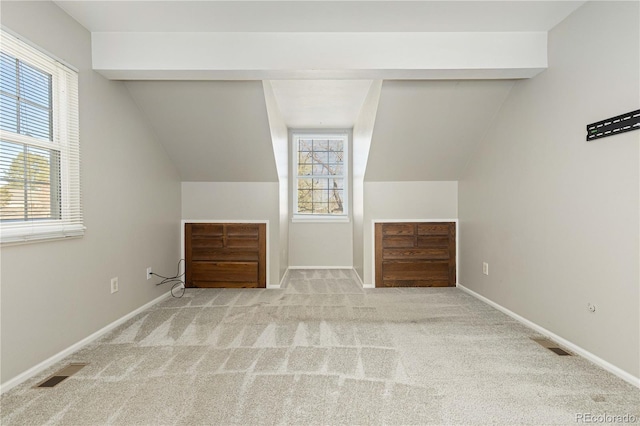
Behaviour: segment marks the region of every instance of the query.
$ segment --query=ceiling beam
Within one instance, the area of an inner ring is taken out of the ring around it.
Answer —
[[[92,38],[93,68],[108,78],[119,80],[234,80],[293,79],[501,79],[530,78],[547,68],[547,32],[524,32],[372,33],[191,33],[93,32]]]

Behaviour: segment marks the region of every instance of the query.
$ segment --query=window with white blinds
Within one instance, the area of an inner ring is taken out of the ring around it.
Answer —
[[[75,71],[3,30],[1,34],[0,61],[0,237],[1,243],[13,243],[47,239],[79,236],[84,233],[81,199],[78,106],[78,77]]]

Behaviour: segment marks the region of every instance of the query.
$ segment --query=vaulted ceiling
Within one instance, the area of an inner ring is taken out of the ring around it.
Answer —
[[[159,82],[155,81],[126,82],[129,91],[143,112],[177,168],[183,181],[213,181],[230,182],[243,181],[254,182],[278,180],[262,86],[261,82],[251,81],[226,82],[216,81]]]
[[[477,146],[515,82],[507,80],[486,81],[387,81],[383,83],[365,176],[365,181],[408,181],[457,180],[475,152]]]
[[[369,150],[361,150],[366,180],[381,181],[424,180],[456,180],[472,155],[488,123],[500,107],[516,79],[533,78],[547,67],[546,53],[547,32],[582,5],[585,1],[304,1],[56,1],[56,3],[92,33],[93,68],[110,79],[126,80],[128,88],[185,181],[275,181],[285,172],[282,160],[276,164],[272,142],[273,110],[288,128],[351,128],[358,119],[364,101],[376,81],[383,81]]]

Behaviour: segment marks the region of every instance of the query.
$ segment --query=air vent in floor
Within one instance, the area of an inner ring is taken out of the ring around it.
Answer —
[[[69,377],[73,375],[89,364],[85,363],[71,363],[62,369],[47,378],[34,387],[37,388],[50,388],[54,387]]]
[[[544,338],[532,338],[532,340],[536,342],[542,346],[546,348],[560,356],[571,356],[572,354],[561,348],[554,342],[548,339]]]
[[[563,356],[570,356],[571,354],[562,349],[558,347],[550,347],[552,348],[547,348],[552,351],[558,355]]]

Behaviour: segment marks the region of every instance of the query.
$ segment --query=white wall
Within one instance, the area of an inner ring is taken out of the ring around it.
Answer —
[[[290,223],[289,260],[290,267],[346,267],[351,268],[353,263],[352,238],[352,222],[346,223]]]
[[[460,283],[637,377],[640,373],[639,212],[639,131],[590,142],[585,142],[587,124],[637,109],[640,90],[639,4],[635,2],[589,2],[551,31],[549,39],[549,69],[533,79],[517,82],[473,161],[459,184],[461,239]],[[489,262],[490,276],[482,275],[482,261]],[[588,302],[597,305],[595,314],[587,310]]]
[[[373,257],[374,253],[373,222],[377,220],[390,220],[413,219],[417,220],[438,219],[456,219],[458,215],[458,183],[454,181],[414,182],[370,182],[364,181],[364,284],[373,284],[375,275],[373,271],[374,263]]]
[[[353,171],[352,192],[353,207],[352,211],[353,225],[353,267],[361,281],[364,277],[364,179],[379,102],[382,85],[382,80],[376,80],[371,83],[368,94],[364,101],[359,115],[353,127],[353,146],[352,167]]]
[[[353,264],[353,224],[352,219],[348,222],[293,222],[289,224],[289,267],[346,267],[351,268]],[[353,171],[349,166],[348,193],[348,211],[351,218],[353,205],[352,191],[353,191],[352,181]],[[293,187],[296,183],[294,178],[290,179],[289,202],[290,206],[289,213],[293,217],[293,204],[292,195]],[[348,149],[348,162],[353,156],[352,132],[347,130],[349,140]],[[293,169],[293,153],[289,157],[290,168]],[[289,142],[290,154],[292,149],[292,141],[290,133]],[[314,129],[309,131],[323,132],[323,130]]]
[[[155,287],[154,280],[146,281],[146,266],[166,275],[175,271],[179,257],[180,186],[179,176],[122,83],[109,81],[91,70],[90,34],[51,2],[2,2],[2,25],[17,33],[79,69],[80,140],[82,157],[81,176],[86,234],[78,239],[2,247],[1,270],[1,379],[3,383],[61,351],[168,291],[168,287]],[[118,276],[120,291],[110,295],[110,278]]]
[[[278,285],[280,281],[280,253],[279,228],[280,219],[279,204],[279,182],[182,182],[182,220],[191,220],[233,221],[246,220],[268,220],[268,240],[267,244],[268,268],[267,285]]]
[[[280,260],[279,267],[279,280],[281,281],[289,266],[288,260],[289,216],[289,194],[288,196],[289,186],[288,180],[289,172],[288,152],[289,146],[288,129],[279,110],[272,86],[270,81],[263,81],[263,87],[265,102],[268,118],[275,161],[278,174],[279,188],[279,245],[280,249],[279,256]]]
[[[354,178],[352,186],[353,186],[354,207],[353,216],[353,224],[352,228],[353,232],[352,240],[353,250],[353,268],[360,280],[364,282],[364,213],[364,183],[363,179]]]

